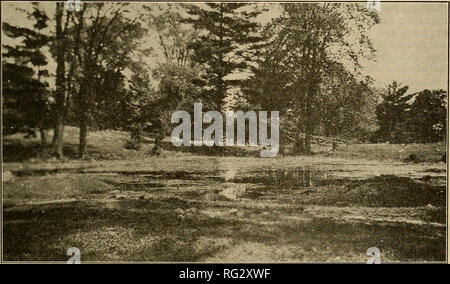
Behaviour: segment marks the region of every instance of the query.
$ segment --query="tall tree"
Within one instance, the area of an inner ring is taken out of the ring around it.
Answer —
[[[444,141],[446,136],[447,124],[447,92],[443,90],[423,90],[423,91],[410,95],[412,102],[403,115],[404,120],[398,124],[398,129],[394,130],[395,138],[402,142],[413,142],[426,143]]]
[[[219,111],[223,110],[228,90],[233,86],[239,85],[243,82],[240,80],[230,80],[227,76],[239,71],[248,69],[254,55],[253,48],[261,39],[258,33],[259,24],[255,20],[256,16],[260,14],[262,10],[259,9],[254,5],[243,3],[206,3],[202,6],[192,4],[186,5],[188,12],[191,16],[186,22],[193,24],[197,30],[202,31],[202,35],[197,37],[196,41],[192,44],[192,48],[195,52],[193,56],[193,61],[204,66],[205,70],[202,80],[203,93],[202,97],[205,108],[214,109]]]
[[[358,80],[344,71],[342,71],[326,81],[321,90],[322,95],[321,97],[323,106],[319,128],[320,133],[328,137],[341,137],[345,139],[355,138],[360,139],[368,139],[370,134],[376,129],[376,123],[375,110],[378,99],[377,95],[372,87],[373,80],[368,76],[362,80]]]
[[[383,101],[377,106],[376,111],[377,118],[379,126],[379,129],[376,134],[377,139],[381,141],[386,141],[395,142],[398,138],[394,131],[399,124],[405,120],[405,111],[410,107],[408,103],[412,96],[410,95],[405,95],[409,87],[407,86],[403,86],[395,81],[388,85],[383,95]]]
[[[129,62],[129,58],[132,52],[136,47],[144,32],[141,15],[133,13],[127,7],[128,3],[84,3],[80,10],[73,18],[72,47],[70,51],[76,58],[76,64],[81,74],[78,80],[78,88],[75,101],[78,121],[80,130],[79,145],[79,153],[81,158],[85,157],[87,153],[87,135],[89,122],[92,117],[92,108],[94,104],[96,94],[95,90],[96,84],[103,70],[108,69],[116,69],[123,70]]]
[[[29,19],[33,21],[32,28],[13,26],[7,23],[3,23],[2,28],[6,35],[12,38],[21,39],[21,44],[14,46],[4,45],[6,52],[2,55],[7,62],[3,66],[3,75],[5,103],[5,124],[7,133],[20,130],[27,128],[32,129],[37,127],[40,131],[41,141],[44,146],[47,142],[46,130],[49,126],[50,117],[48,101],[50,95],[48,84],[45,80],[49,75],[45,67],[49,62],[45,55],[43,49],[49,42],[51,38],[44,34],[43,30],[47,28],[47,23],[49,19],[44,11],[42,11],[37,3],[33,3],[32,11],[26,12]]]
[[[364,5],[353,3],[322,3],[306,4],[288,3],[280,5],[282,11],[280,16],[276,18],[266,26],[265,33],[269,39],[265,49],[263,58],[255,75],[259,91],[252,94],[254,102],[261,98],[267,103],[269,97],[278,96],[278,100],[272,100],[271,107],[289,114],[291,124],[295,122],[295,132],[299,133],[295,138],[297,146],[307,154],[311,154],[311,143],[312,135],[317,129],[317,123],[322,120],[324,102],[329,102],[333,97],[333,93],[326,92],[328,80],[344,72],[349,79],[358,77],[361,67],[359,62],[362,57],[371,58],[375,50],[367,34],[371,27],[379,21],[376,13],[367,10]]]
[[[178,4],[170,4],[164,3],[152,8],[150,15],[150,27],[155,32],[159,48],[162,54],[162,59],[154,71],[154,78],[159,82],[158,87],[157,96],[151,104],[153,113],[150,120],[154,125],[156,130],[155,143],[152,154],[159,155],[162,147],[162,140],[167,135],[170,128],[170,119],[172,112],[178,109],[192,109],[193,104],[199,97],[199,89],[196,84],[201,80],[199,74],[203,73],[202,66],[191,59],[194,55],[193,44],[199,36],[198,31],[190,26],[185,24],[182,15],[183,11],[183,6]]]
[[[65,9],[65,3],[61,2],[56,2],[56,10],[55,17],[56,23],[55,32],[54,55],[56,59],[56,74],[55,85],[56,89],[55,94],[55,123],[53,143],[55,155],[59,158],[63,158],[64,128],[64,121],[67,107],[66,102],[67,93],[66,82],[66,70],[65,66],[66,62],[66,36],[71,12]],[[64,23],[64,15],[66,15]]]
[[[129,87],[127,92],[125,112],[126,114],[126,120],[131,130],[131,140],[129,140],[126,146],[129,148],[139,149],[142,138],[143,130],[146,123],[152,120],[152,115],[154,115],[154,110],[152,107],[156,99],[156,93],[151,89],[150,73],[141,60],[132,63],[130,67],[132,74],[129,81]]]

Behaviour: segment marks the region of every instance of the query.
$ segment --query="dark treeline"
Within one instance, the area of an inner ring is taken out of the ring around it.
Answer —
[[[447,93],[443,90],[425,90],[411,94],[407,94],[408,86],[404,86],[394,81],[383,94],[383,101],[376,107],[376,113],[379,125],[379,129],[372,135],[372,141],[377,142],[410,143],[415,142],[421,143],[432,142],[436,142],[445,140],[447,123]]]
[[[446,127],[446,92],[439,90],[426,90],[413,94],[406,93],[408,89],[395,82],[383,90],[374,88],[372,78],[361,74],[361,58],[374,59],[375,50],[367,34],[380,21],[377,14],[356,3],[282,4],[212,3],[202,4],[82,3],[79,11],[69,11],[64,2],[31,4],[29,10],[20,12],[31,24],[27,26],[15,26],[5,22],[2,27],[6,36],[20,41],[20,44],[3,44],[3,130],[5,135],[17,132],[40,130],[43,145],[51,143],[55,156],[63,158],[64,125],[76,125],[80,128],[79,147],[80,158],[87,156],[87,131],[97,129],[121,129],[130,131],[132,137],[125,147],[138,149],[144,131],[152,131],[155,137],[154,155],[160,154],[162,139],[171,133],[170,116],[177,109],[192,111],[194,102],[203,102],[204,111],[211,109],[223,111],[228,108],[239,110],[279,110],[281,119],[280,130],[282,144],[294,145],[294,153],[311,154],[312,136],[317,135],[342,139],[379,142],[433,142],[445,139]],[[269,10],[280,11],[270,22],[262,22],[259,16]],[[56,71],[48,72],[49,61],[56,62]],[[48,129],[53,129],[53,137],[47,137]]]

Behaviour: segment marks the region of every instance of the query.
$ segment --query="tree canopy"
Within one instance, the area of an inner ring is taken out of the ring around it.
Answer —
[[[158,154],[170,128],[170,115],[179,108],[191,111],[194,102],[202,102],[205,110],[223,111],[227,108],[280,111],[280,132],[282,143],[294,145],[294,152],[311,154],[312,137],[317,135],[339,139],[357,139],[361,141],[392,142],[432,142],[444,139],[446,131],[446,93],[442,90],[426,90],[408,94],[408,87],[394,81],[384,90],[376,89],[372,78],[363,73],[361,59],[373,60],[376,52],[369,36],[370,31],[379,21],[378,14],[360,3],[196,3],[81,3],[79,10],[67,10],[64,2],[57,2],[52,9],[43,9],[41,4],[33,4],[21,13],[31,21],[31,26],[17,26],[4,22],[2,28],[5,36],[15,40],[16,44],[3,44],[3,70],[4,134],[39,129],[45,143],[45,130],[53,128],[53,143],[55,156],[63,158],[64,124],[76,125],[80,128],[79,147],[80,157],[87,157],[88,133],[89,129],[121,129],[131,132],[131,139],[125,147],[138,148],[145,131],[154,131],[155,143],[153,154]],[[280,11],[271,15],[270,21],[262,21],[269,9]],[[55,63],[57,69],[49,73],[49,62]]]

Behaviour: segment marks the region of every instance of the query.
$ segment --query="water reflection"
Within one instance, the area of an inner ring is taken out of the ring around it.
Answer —
[[[162,181],[175,180],[197,181],[214,183],[218,182],[255,184],[273,187],[280,187],[280,189],[296,189],[306,187],[312,187],[318,183],[326,180],[325,172],[314,171],[307,169],[287,169],[283,170],[277,169],[268,169],[268,168],[251,171],[240,171],[228,165],[225,170],[219,171],[218,170],[206,172],[192,171],[100,171],[81,169],[46,169],[32,170],[14,171],[15,175],[21,177],[37,175],[37,176],[61,173],[68,173],[91,174],[97,175],[116,174],[127,176],[137,176],[146,180],[150,180],[152,184],[145,184],[150,187],[155,187],[164,186],[159,182],[155,183],[156,180]],[[131,184],[128,180],[126,184]]]
[[[296,189],[304,187],[312,187],[315,183],[321,174],[317,171],[314,171],[303,169],[285,170],[263,169],[264,170],[250,172],[244,176],[240,177],[239,176],[231,180],[232,182],[241,183],[246,183],[259,184],[274,187],[281,187],[284,189]]]

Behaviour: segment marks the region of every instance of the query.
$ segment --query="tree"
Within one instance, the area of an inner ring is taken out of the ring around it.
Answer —
[[[157,127],[158,133],[155,139],[155,146],[153,150],[153,155],[158,155],[161,147],[162,139],[169,133],[170,127],[170,119],[173,112],[178,109],[191,109],[195,101],[195,98],[199,96],[200,92],[199,88],[195,83],[198,78],[198,74],[199,70],[188,66],[181,66],[172,63],[168,63],[160,66],[156,72],[156,76],[159,80],[159,98],[152,107],[156,113],[153,122]]]
[[[3,46],[6,51],[3,55],[4,59],[8,61],[3,63],[3,81],[5,120],[5,129],[7,134],[21,130],[38,128],[41,135],[41,142],[44,146],[47,142],[46,130],[49,126],[50,120],[49,100],[50,92],[45,78],[49,76],[48,72],[44,67],[49,63],[42,49],[52,39],[42,32],[47,26],[48,18],[45,12],[42,11],[37,3],[33,3],[32,12],[27,12],[28,18],[33,21],[32,28],[13,26],[7,23],[3,23],[2,28],[6,35],[12,38],[21,39],[21,44],[13,47],[8,45]]]
[[[206,109],[211,109],[222,111],[225,103],[224,101],[227,96],[227,91],[233,86],[240,85],[243,80],[230,80],[226,77],[236,72],[248,69],[254,55],[253,48],[257,43],[261,41],[261,37],[257,34],[259,26],[253,19],[262,12],[256,6],[243,3],[205,3],[205,8],[192,4],[186,5],[188,12],[191,16],[186,22],[193,24],[194,28],[204,33],[192,43],[192,48],[195,52],[192,58],[193,61],[203,66],[205,70],[202,74],[202,79],[199,86],[203,88],[202,99]]]
[[[152,151],[152,155],[159,155],[162,147],[161,143],[164,137],[169,134],[171,113],[178,109],[192,109],[193,104],[199,97],[199,86],[200,76],[204,71],[201,65],[191,59],[194,53],[193,44],[199,36],[198,31],[185,24],[181,14],[183,11],[182,6],[177,4],[159,4],[151,10],[150,19],[150,28],[155,31],[159,47],[162,53],[162,62],[159,63],[153,74],[155,80],[159,82],[156,97],[151,104],[152,116],[149,118],[156,131],[155,141],[155,145]]]
[[[369,76],[362,80],[358,80],[343,70],[340,74],[336,74],[324,83],[321,90],[322,96],[322,110],[321,119],[318,126],[318,131],[325,136],[330,137],[354,138],[360,140],[367,140],[371,133],[377,128],[375,113],[375,108],[379,98],[372,87],[373,81]]]
[[[145,30],[142,26],[141,14],[132,13],[127,9],[128,3],[84,3],[80,11],[72,18],[73,22],[71,52],[76,59],[76,68],[79,69],[81,75],[78,79],[78,89],[75,102],[78,121],[80,130],[79,145],[79,154],[81,158],[85,158],[87,151],[87,138],[88,126],[92,117],[92,108],[94,104],[96,93],[96,84],[101,77],[101,73],[105,70],[114,70],[119,73],[125,68],[130,61],[130,56],[133,50],[135,50],[139,40],[144,34]]]
[[[375,134],[375,135],[379,141],[388,141],[395,142],[401,139],[399,133],[395,134],[394,130],[399,127],[401,123],[405,120],[405,111],[410,107],[408,102],[411,98],[411,95],[406,95],[409,86],[403,86],[395,81],[388,85],[384,94],[383,95],[383,101],[377,106],[376,111],[377,118],[379,126],[379,130]]]
[[[95,95],[93,99],[93,106],[90,112],[91,120],[90,125],[93,129],[97,129],[101,130],[106,129],[115,129],[126,128],[129,126],[126,121],[127,117],[123,110],[126,105],[127,93],[128,92],[126,83],[127,79],[121,68],[116,67],[112,69],[108,68],[101,68],[99,71],[99,75],[96,79],[96,83],[94,85],[94,91]]]
[[[363,5],[354,3],[292,4],[280,4],[282,12],[280,16],[274,19],[265,28],[264,32],[269,39],[255,73],[256,81],[254,85],[258,84],[257,92],[252,92],[247,96],[252,96],[254,101],[263,101],[267,105],[282,112],[289,122],[288,127],[281,120],[281,128],[291,128],[295,134],[296,145],[303,153],[310,154],[312,134],[317,130],[317,122],[323,121],[323,113],[324,103],[330,102],[334,97],[336,93],[326,91],[330,80],[344,71],[348,80],[352,80],[357,77],[361,68],[359,62],[361,58],[371,58],[375,50],[367,34],[371,27],[379,21],[377,14],[366,9]],[[279,99],[271,103],[267,101],[275,96]]]
[[[129,81],[129,89],[127,93],[127,97],[125,98],[126,104],[125,110],[128,125],[131,130],[131,140],[128,141],[126,147],[133,149],[138,149],[141,143],[143,130],[146,122],[151,120],[153,114],[153,109],[152,107],[156,99],[156,93],[151,89],[150,74],[149,70],[142,64],[142,59],[133,63],[131,66],[132,75]]]
[[[59,159],[63,159],[64,127],[64,121],[67,109],[67,105],[66,70],[65,66],[66,60],[66,34],[68,29],[69,19],[71,15],[70,11],[65,11],[64,2],[56,2],[56,9],[55,18],[56,22],[55,33],[54,55],[57,64],[56,71],[55,88],[56,86],[55,95],[55,123],[53,143],[54,147],[54,152]],[[63,22],[64,12],[66,16],[65,22],[63,27]]]
[[[408,109],[405,110],[403,126],[401,130],[402,135],[401,137],[403,142],[415,142],[426,143],[444,141],[446,136],[447,118],[447,93],[443,90],[427,90],[427,89],[411,95],[413,102]]]

